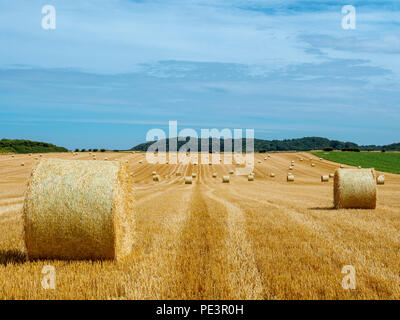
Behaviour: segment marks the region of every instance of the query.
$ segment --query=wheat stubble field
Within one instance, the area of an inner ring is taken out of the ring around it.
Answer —
[[[260,154],[256,155],[255,170],[255,181],[249,182],[246,176],[231,175],[230,184],[222,184],[221,175],[227,175],[236,165],[148,164],[143,153],[97,153],[97,160],[128,160],[135,180],[135,225],[133,250],[129,257],[117,264],[111,261],[25,261],[22,216],[21,212],[26,185],[37,155],[0,155],[0,299],[400,299],[400,175],[385,173],[385,185],[379,186],[377,210],[333,210],[332,181],[321,183],[320,175],[332,173],[339,165],[305,153],[273,153],[268,161]],[[41,285],[43,266],[51,264],[56,269],[56,290],[44,290]],[[341,283],[344,276],[341,272],[344,265],[355,266],[357,285],[355,290],[343,290]],[[66,154],[44,154],[42,158],[91,159],[89,153],[80,153],[76,156]],[[293,172],[296,180],[290,184],[285,180],[291,160],[295,161]],[[184,177],[197,172],[197,176],[191,185],[184,185]],[[160,175],[160,183],[152,180],[152,171]],[[311,167],[310,156],[317,166]],[[217,173],[217,178],[212,177],[213,172]],[[270,177],[271,172],[275,173],[275,178]]]

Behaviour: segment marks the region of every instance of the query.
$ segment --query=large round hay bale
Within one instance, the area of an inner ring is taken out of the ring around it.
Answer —
[[[225,183],[229,183],[230,181],[230,176],[226,175],[224,177],[223,175],[222,182]]]
[[[197,176],[197,174],[196,173],[192,173],[192,178],[196,178]]]
[[[275,177],[275,174],[274,173],[270,173],[270,177]]]
[[[329,176],[329,178],[334,178],[334,173],[330,173]]]
[[[376,179],[376,183],[379,185],[384,185],[385,181],[385,179],[384,175],[379,175]]]
[[[315,164],[313,163],[312,162],[311,167],[315,167]]]
[[[373,169],[337,169],[335,173],[334,182],[334,202],[335,208],[375,209],[376,207],[376,202],[377,198],[376,193],[376,189],[375,174]]]
[[[235,171],[231,170],[230,169],[229,174],[233,175],[231,174],[234,174],[234,172]]]
[[[329,176],[327,175],[322,175],[321,178],[321,182],[329,182]]]
[[[133,228],[133,185],[126,164],[116,161],[83,161],[48,159],[40,161],[34,170],[26,192],[23,211],[24,221],[24,234],[27,254],[30,259],[120,259],[130,253],[133,241],[132,234]]]
[[[192,177],[190,176],[186,176],[185,179],[185,184],[192,184]]]
[[[217,177],[217,173],[213,173],[212,177],[215,178]]]
[[[158,182],[160,181],[159,175],[153,175],[152,177],[153,181]]]
[[[249,176],[248,174],[248,181],[254,181],[254,176],[250,174]]]
[[[288,175],[287,178],[287,182],[294,182],[294,176],[292,175]]]

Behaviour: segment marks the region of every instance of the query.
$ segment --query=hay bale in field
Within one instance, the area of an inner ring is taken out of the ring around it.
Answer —
[[[27,254],[30,259],[66,259],[70,260],[91,259],[119,259],[129,254],[132,246],[133,208],[132,179],[130,179],[127,166],[117,161],[84,161],[48,159],[40,161],[34,170],[25,195],[23,214],[24,220],[24,232]]]
[[[336,209],[345,208],[368,209],[376,209],[376,190],[375,173],[373,169],[337,169],[335,173],[334,182],[334,205]]]
[[[275,174],[274,173],[270,173],[270,177],[275,177]]]
[[[340,168],[344,168],[344,165],[342,164],[341,163]]]
[[[30,154],[29,152],[29,156],[32,156],[31,152]]]
[[[140,161],[137,163],[141,164],[142,162],[142,160],[138,160]]]
[[[192,184],[192,177],[190,176],[186,176],[185,179],[185,184]]]
[[[33,158],[36,160],[38,160],[38,157]]]
[[[231,170],[230,169],[229,174],[233,175],[231,174],[234,174],[234,172],[235,171]]]
[[[322,175],[321,178],[321,182],[329,182],[329,176],[327,175]]]
[[[269,158],[265,157],[264,156],[264,160],[267,160]]]
[[[180,172],[176,172],[176,176],[181,176],[181,173]]]
[[[362,169],[362,167],[360,166],[356,167],[359,169]]]
[[[108,158],[107,157],[103,160],[108,161]]]
[[[125,163],[128,163],[130,161],[126,160],[125,159]]]
[[[158,182],[160,181],[159,175],[153,175],[152,177],[153,181]]]
[[[324,160],[322,159],[324,158],[319,158],[320,161]]]
[[[262,161],[260,160],[258,160],[258,163],[262,163]]]
[[[311,167],[315,167],[315,164],[313,163],[312,162]]]
[[[254,181],[254,176],[250,174],[249,176],[248,174],[248,181]]]
[[[192,173],[192,178],[196,178],[197,176],[197,174],[196,173]]]
[[[222,182],[225,183],[229,183],[230,181],[230,176],[226,175],[222,177]]]
[[[302,158],[300,158],[300,161],[304,161],[304,159]]]
[[[21,166],[24,166],[26,164],[22,163],[21,162]]]
[[[334,173],[330,173],[329,176],[329,178],[334,178]]]
[[[291,166],[290,165],[289,170],[293,170],[293,166]]]
[[[212,177],[215,178],[217,177],[217,173],[213,173]]]
[[[288,174],[287,178],[287,182],[294,182],[294,175]]]
[[[384,175],[379,175],[376,179],[376,183],[379,185],[384,185],[385,183],[385,179]]]
[[[153,171],[152,174],[152,176],[157,175],[156,171]]]

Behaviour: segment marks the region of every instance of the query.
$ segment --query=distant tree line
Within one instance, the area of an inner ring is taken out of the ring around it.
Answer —
[[[254,148],[255,152],[260,152],[262,153],[274,151],[300,151],[321,150],[330,151],[337,150],[358,152],[359,151],[380,151],[384,149],[388,151],[400,151],[400,143],[393,144],[385,146],[360,146],[355,143],[349,142],[344,142],[336,140],[330,140],[326,138],[316,137],[304,137],[306,138],[279,140],[270,140],[254,139]],[[217,151],[223,152],[225,143],[229,141],[223,139],[209,138],[209,152],[213,152],[213,146],[216,146]],[[130,150],[139,151],[147,151],[148,147],[154,143],[154,142],[141,143]],[[179,150],[183,145],[189,141],[190,137],[186,137],[184,141],[177,141],[177,149]],[[246,139],[241,139],[242,151],[246,151]],[[202,138],[197,140],[198,150],[196,151],[201,151]],[[165,139],[167,150],[169,150],[170,139]],[[234,145],[234,140],[231,138],[232,150]],[[220,146],[218,151],[218,142]]]

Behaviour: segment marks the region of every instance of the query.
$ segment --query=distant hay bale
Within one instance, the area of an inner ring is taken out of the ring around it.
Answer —
[[[217,177],[217,173],[213,173],[212,177],[215,178]]]
[[[384,175],[379,175],[376,179],[377,184],[380,185],[384,185],[385,183],[385,179]]]
[[[321,178],[321,182],[328,182],[329,180],[329,176],[327,175],[322,175]]]
[[[130,161],[126,160],[125,159],[125,163],[128,163]]]
[[[324,160],[322,159],[324,158],[319,158],[320,161]]]
[[[300,158],[300,161],[304,161],[304,159],[302,158]]]
[[[287,178],[287,182],[294,182],[294,175],[288,174]]]
[[[293,166],[291,166],[290,165],[289,170],[293,170]]]
[[[275,177],[275,174],[274,173],[270,173],[270,177]]]
[[[258,160],[258,163],[262,163],[262,161],[260,160]]]
[[[152,177],[153,181],[158,182],[160,181],[159,175],[153,175]]]
[[[229,175],[225,175],[224,177],[223,175],[222,182],[225,183],[229,183],[230,181],[230,176]]]
[[[192,173],[192,178],[196,178],[197,176],[197,174],[196,173]]]
[[[25,195],[23,214],[24,222],[24,234],[27,253],[29,259],[65,259],[69,260],[94,259],[119,259],[129,254],[132,246],[133,208],[132,179],[130,179],[127,166],[117,161],[84,161],[48,159],[40,161],[34,170]]]
[[[234,172],[235,171],[231,170],[230,169],[229,174],[233,175],[231,174],[234,174]]]
[[[21,163],[21,166],[24,166],[24,163]]]
[[[338,209],[342,208],[367,209],[376,209],[376,199],[377,201],[376,190],[375,173],[373,169],[337,169],[335,173],[334,182],[334,206]]]
[[[32,153],[29,153],[29,156],[32,156]]]
[[[315,164],[313,163],[312,162],[311,167],[315,167]]]
[[[108,158],[107,157],[103,160],[108,161]]]
[[[169,164],[169,161],[166,161],[166,164]]]
[[[330,173],[329,176],[329,178],[334,178],[334,173]]]
[[[38,160],[38,157],[33,158],[36,160]]]
[[[360,169],[363,167],[359,166],[356,168]]]
[[[269,158],[265,157],[264,156],[264,160],[267,160]]]
[[[10,157],[14,158],[16,156],[13,155]]]
[[[340,164],[340,168],[344,168],[344,165],[342,164]]]
[[[39,157],[42,157],[42,154],[40,154]]]
[[[248,181],[254,181],[254,176],[252,175],[248,175]]]
[[[291,162],[293,165],[295,161],[293,160]]]
[[[152,176],[157,175],[156,171],[153,171],[152,174]]]
[[[190,176],[186,176],[185,179],[185,184],[192,184],[192,177]]]
[[[181,173],[180,172],[176,172],[176,176],[181,176]]]
[[[141,164],[142,162],[142,160],[138,160],[140,161],[137,163]]]

